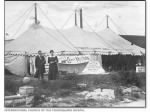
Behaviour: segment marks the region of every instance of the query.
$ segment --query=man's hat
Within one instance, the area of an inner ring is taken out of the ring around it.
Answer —
[[[43,51],[39,50],[38,53]]]

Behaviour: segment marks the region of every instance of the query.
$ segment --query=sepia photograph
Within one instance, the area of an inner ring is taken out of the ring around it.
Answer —
[[[146,108],[146,26],[146,1],[4,1],[4,63],[4,107],[7,108]]]

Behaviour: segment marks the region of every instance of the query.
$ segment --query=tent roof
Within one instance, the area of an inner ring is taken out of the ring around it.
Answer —
[[[145,36],[135,35],[119,35],[122,37],[127,40],[140,47],[145,48],[146,48],[146,45]]]
[[[16,39],[7,45],[6,44],[5,50],[8,51],[15,51],[33,53],[37,53],[38,50],[42,50],[44,52],[49,52],[52,48],[55,52],[59,52],[63,51],[74,54],[78,54],[78,50],[80,51],[84,54],[85,52],[87,55],[88,51],[89,53],[98,52],[101,54],[119,54],[117,53],[128,54],[141,55],[141,52],[145,52],[143,51],[145,50],[135,45],[131,45],[131,43],[115,33],[110,29],[108,28],[98,33],[86,31],[75,26],[64,30],[58,31],[47,28],[40,25],[32,24],[29,28]]]
[[[118,54],[118,52],[115,52],[117,51],[113,49],[109,43],[102,38],[101,37],[101,36],[93,32],[86,31],[77,26],[72,27],[61,31],[66,35],[66,36],[68,39],[69,40],[74,44],[76,48],[79,48],[77,49],[83,52],[81,53],[87,53],[87,52],[91,53],[94,52],[100,54]]]
[[[136,45],[132,45],[131,42],[128,41],[123,38],[119,35],[118,35],[109,28],[107,28],[97,33],[106,41],[109,42],[109,43],[112,47],[118,51],[123,53],[124,52],[125,54],[130,52],[131,53],[132,53],[136,55],[141,55],[141,51],[143,54],[145,51],[144,49],[137,46]]]
[[[105,50],[105,53],[107,49],[108,52],[117,52],[114,50],[113,49],[109,43],[108,45],[108,41],[107,43],[102,37],[101,39],[101,36],[93,32],[86,31],[76,26],[63,30],[62,31],[66,36],[68,39],[69,40],[79,49],[81,49],[85,51],[86,49],[87,51],[92,49],[97,50],[101,50],[99,49],[103,50],[101,49]]]
[[[40,25],[38,25],[34,24],[30,26],[28,30],[27,30],[16,39],[13,41],[8,45],[6,45],[6,51],[25,51],[31,53],[37,53],[38,50],[41,50],[45,52],[50,52],[48,51],[52,49],[56,52],[65,51],[77,51],[74,47],[67,42],[65,41],[64,37],[60,36],[62,35],[57,32],[57,31],[47,28],[44,27]]]
[[[112,54],[117,54],[119,53],[127,55],[127,54],[140,55],[141,55],[141,51],[143,53],[144,51],[145,50],[135,45],[131,45],[131,43],[115,33],[111,29],[107,28],[97,33],[93,32],[86,31],[80,28],[75,26],[75,27],[70,28],[62,31],[75,46],[79,48],[85,52],[91,51],[92,47],[94,50],[94,51],[101,52],[101,54],[110,54],[108,53],[112,52]]]

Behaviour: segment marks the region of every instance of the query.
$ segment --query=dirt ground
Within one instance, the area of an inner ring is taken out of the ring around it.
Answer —
[[[112,106],[114,107],[145,107],[145,103],[146,105],[145,100],[140,99],[140,100],[135,101],[128,103],[121,103],[121,102],[118,104]]]
[[[109,74],[107,75],[98,75],[92,76],[94,75],[81,76],[77,76],[61,77],[60,79],[53,81],[48,81],[46,75],[45,78],[43,81],[39,81],[38,79],[32,77],[29,83],[25,84],[23,82],[23,77],[18,76],[14,75],[7,74],[6,76],[5,74],[5,96],[13,95],[17,94],[18,91],[20,86],[29,85],[35,87],[36,92],[35,95],[35,102],[34,107],[135,107],[133,106],[143,107],[145,104],[145,97],[134,99],[134,101],[127,103],[123,102],[118,99],[117,98],[109,101],[105,100],[98,101],[94,100],[85,100],[84,96],[75,94],[84,91],[92,91],[98,88],[109,89],[116,90],[119,85],[115,83],[114,82]],[[87,87],[85,88],[78,88],[77,85],[79,83],[83,83],[87,84]]]

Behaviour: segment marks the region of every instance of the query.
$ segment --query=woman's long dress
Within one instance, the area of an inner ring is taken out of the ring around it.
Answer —
[[[58,72],[58,67],[57,66],[58,60],[57,56],[53,57],[48,57],[49,69],[48,79],[51,80],[56,80]]]

